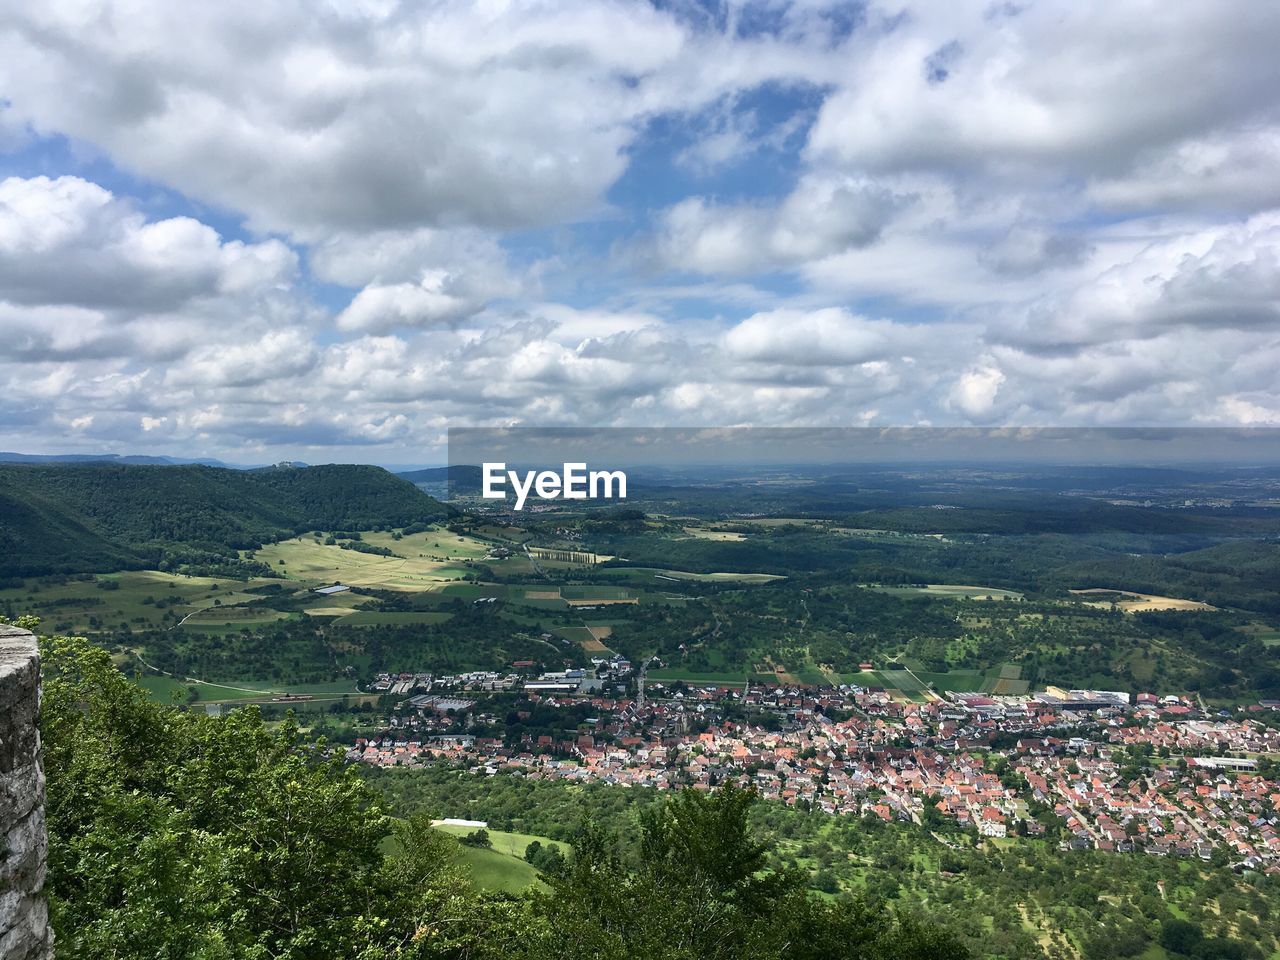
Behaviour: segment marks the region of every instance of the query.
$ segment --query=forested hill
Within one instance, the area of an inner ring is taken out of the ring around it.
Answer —
[[[236,552],[308,530],[363,529],[386,525],[401,526],[445,517],[449,509],[411,484],[376,466],[338,465],[244,471],[203,466],[145,466],[96,464],[0,465],[0,577],[152,567],[198,570],[237,564]]]

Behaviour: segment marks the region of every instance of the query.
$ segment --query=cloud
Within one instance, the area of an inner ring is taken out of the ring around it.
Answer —
[[[388,332],[401,327],[427,327],[452,324],[472,316],[481,309],[482,304],[456,292],[458,285],[451,275],[442,271],[432,271],[416,283],[403,283],[391,285],[370,285],[361,290],[337,318],[337,327],[349,331]]]
[[[1028,4],[1012,16],[992,17],[988,0],[965,0],[948,4],[870,5],[866,28],[855,35],[849,74],[822,106],[808,146],[812,156],[867,171],[964,168],[989,174],[1054,179],[1064,175],[1114,177],[1152,161],[1154,151],[1175,149],[1186,139],[1211,131],[1280,125],[1280,110],[1273,92],[1280,86],[1280,63],[1274,55],[1274,39],[1280,31],[1280,8],[1247,0],[1225,0],[1212,6],[1127,3]]]
[[[1220,131],[1182,141],[1169,148],[1140,155],[1125,173],[1092,178],[1088,186],[1088,197],[1102,208],[1113,210],[1185,209],[1252,212],[1280,207],[1280,128],[1272,128]]]
[[[874,243],[895,211],[910,200],[878,185],[849,178],[812,178],[804,178],[794,191],[778,205],[716,205],[694,196],[664,211],[646,254],[664,268],[715,274],[781,269]]]
[[[808,312],[779,310],[753,315],[732,328],[724,337],[725,352],[732,358],[760,363],[787,364],[801,366],[829,366],[858,364],[882,358],[893,351],[895,343],[906,342],[905,330],[892,323],[857,317],[837,307]]]
[[[1006,322],[995,324],[991,338],[1035,349],[1061,349],[1134,337],[1151,337],[1173,328],[1188,327],[1203,331],[1245,329],[1272,331],[1280,328],[1280,211],[1257,215],[1240,224],[1174,230],[1093,273],[1078,277],[1073,286],[1004,312]]]
[[[251,288],[292,281],[297,265],[296,254],[276,239],[256,244],[223,241],[211,227],[187,217],[150,221],[101,186],[69,175],[54,179],[40,176],[27,179],[12,176],[0,182],[0,297],[12,303],[39,305],[61,304],[103,309],[172,310],[196,298],[238,293]]]
[[[1016,226],[992,245],[978,251],[978,261],[996,274],[1011,276],[1022,276],[1060,268],[1078,266],[1085,262],[1092,251],[1090,243],[1081,236],[1051,231],[1042,226]]]
[[[19,119],[44,132],[59,132],[97,144],[124,166],[210,203],[245,212],[255,228],[317,237],[335,229],[361,232],[463,223],[510,227],[576,216],[591,208],[624,168],[623,149],[633,136],[632,122],[646,109],[637,84],[680,52],[686,33],[669,18],[643,5],[606,2],[588,6],[456,4],[404,8],[393,5],[210,4],[195,8],[154,1],[126,9],[109,5],[95,13],[71,1],[11,7],[0,23],[0,84]]]
[[[967,371],[957,379],[948,396],[949,403],[969,418],[980,421],[986,418],[993,410],[1001,385],[1006,380],[1005,376],[997,367],[989,362]]]
[[[700,7],[622,3],[288,4],[48,3],[0,11],[0,146],[19,175],[0,182],[0,446],[214,453],[232,459],[419,459],[451,423],[689,424],[1270,423],[1280,408],[1280,64],[1274,55],[1280,11],[1243,0],[1214,5],[917,3],[778,3]],[[157,196],[186,216],[157,216],[147,198]]]

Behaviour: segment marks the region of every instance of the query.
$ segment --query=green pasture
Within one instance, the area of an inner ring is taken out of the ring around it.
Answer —
[[[489,891],[517,894],[540,882],[538,871],[523,859],[525,850],[535,839],[545,845],[558,846],[567,856],[571,850],[569,845],[540,836],[486,829],[493,847],[481,848],[459,844],[460,859],[476,886]],[[476,828],[442,824],[434,828],[457,838],[472,833]]]
[[[367,626],[421,624],[439,624],[452,618],[452,613],[444,611],[417,611],[395,612],[359,611],[337,619],[335,623],[345,626]]]
[[[266,564],[283,576],[312,585],[340,582],[352,585],[391,590],[417,591],[431,589],[446,581],[458,579],[474,571],[466,564],[476,552],[479,541],[468,539],[457,545],[459,552],[454,554],[439,553],[428,555],[425,550],[413,549],[411,536],[396,542],[389,534],[363,533],[364,542],[392,550],[394,556],[380,556],[318,542],[310,535],[266,545],[252,552],[253,558]]]
[[[184,576],[156,571],[124,571],[78,580],[50,577],[29,579],[20,587],[0,590],[0,605],[12,605],[15,613],[40,616],[46,630],[69,633],[87,633],[118,628],[125,622],[133,629],[158,627],[175,622],[164,618],[170,609],[178,618],[211,606],[218,599],[224,608],[256,598],[244,592],[245,588],[273,582],[265,579],[242,581],[225,578]],[[114,584],[114,589],[104,589],[100,584]]]

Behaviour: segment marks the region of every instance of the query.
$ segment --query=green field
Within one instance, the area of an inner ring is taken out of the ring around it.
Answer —
[[[58,632],[85,633],[118,628],[124,623],[132,627],[157,627],[180,618],[214,606],[216,599],[224,609],[256,597],[243,591],[247,588],[273,582],[265,579],[242,581],[224,578],[183,576],[155,571],[125,571],[84,579],[42,578],[28,580],[23,587],[0,590],[0,606],[12,605],[15,613],[34,614],[42,619],[45,629]],[[115,584],[114,589],[104,589],[100,584]]]
[[[482,889],[508,893],[518,893],[539,882],[539,872],[523,859],[526,848],[535,840],[545,845],[557,846],[567,855],[571,849],[568,844],[533,835],[487,829],[492,846],[491,850],[459,844],[462,863],[466,866],[473,882]],[[443,824],[439,824],[434,828],[457,838],[471,833],[477,828]]]
[[[223,633],[261,626],[296,617],[297,615],[261,607],[249,607],[225,606],[207,607],[197,611],[184,619],[181,624],[182,629],[195,632],[212,633]]]
[[[387,548],[400,557],[433,559],[453,561],[482,559],[489,553],[490,545],[482,540],[457,534],[441,527],[434,527],[426,531],[403,536],[397,540],[391,532],[366,532],[362,534],[363,541],[371,545]]]
[[[39,616],[50,631],[81,634],[120,629],[124,624],[133,629],[181,625],[193,632],[216,634],[267,625],[296,615],[261,607],[242,609],[238,605],[263,598],[247,589],[282,582],[293,591],[335,582],[393,590],[433,591],[474,571],[468,564],[487,555],[488,547],[483,541],[435,528],[396,540],[390,532],[362,533],[363,542],[392,550],[397,556],[383,557],[316,542],[311,535],[266,545],[253,554],[287,580],[282,581],[260,578],[247,581],[213,577],[191,577],[153,571],[128,571],[78,579],[48,577],[29,579],[23,586],[0,591],[0,606]],[[314,599],[315,607],[307,612],[338,616],[351,614],[366,598],[347,596]],[[401,622],[438,622],[427,619]]]
[[[356,586],[408,591],[432,589],[444,581],[456,580],[473,571],[467,564],[486,555],[489,547],[481,541],[440,530],[433,530],[395,540],[390,533],[366,533],[361,536],[365,543],[391,550],[395,556],[378,556],[319,542],[309,535],[267,545],[253,552],[253,557],[290,578],[313,584],[341,582]]]
[[[1240,631],[1257,639],[1265,645],[1270,646],[1280,646],[1280,630],[1265,623],[1259,622],[1253,622],[1242,627]]]
[[[567,600],[619,600],[632,599],[636,597],[635,592],[625,588],[606,585],[564,585],[559,588],[561,596]]]
[[[360,611],[340,618],[335,622],[344,626],[365,626],[419,624],[438,624],[450,619],[453,614],[443,611],[419,611],[397,612]]]
[[[987,682],[987,677],[982,671],[972,670],[955,670],[947,672],[935,672],[913,671],[920,681],[938,691],[971,692],[979,692],[985,689]]]
[[[324,683],[281,685],[277,686],[249,681],[223,684],[192,680],[182,680],[154,673],[138,676],[136,681],[153,699],[166,703],[172,702],[173,696],[177,692],[179,702],[219,703],[234,702],[271,702],[273,697],[288,694],[313,696],[315,701],[298,701],[291,705],[302,707],[311,702],[328,703],[346,696],[356,698],[362,695],[351,682],[343,680]],[[130,666],[125,666],[125,672],[130,673]],[[193,701],[190,694],[193,690],[195,695]]]
[[[1025,598],[1020,592],[999,588],[969,585],[941,584],[916,585],[910,586],[863,584],[866,588],[890,594],[931,596],[945,598],[962,598],[986,600],[1020,600]]]
[[[666,667],[647,670],[647,678],[666,682],[683,681],[688,684],[697,685],[745,686],[748,675],[746,671],[701,672],[679,667]],[[777,683],[777,677],[770,675],[758,675],[752,674],[752,678]]]
[[[904,669],[882,669],[875,672],[881,680],[881,685],[887,688],[895,689],[911,699],[916,700],[925,700],[926,687]]]

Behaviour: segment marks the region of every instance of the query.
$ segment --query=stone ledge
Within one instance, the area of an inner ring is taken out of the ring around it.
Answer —
[[[46,960],[52,956],[53,936],[48,924],[48,912],[43,892],[47,860],[47,841],[44,820],[44,780],[40,757],[40,741],[36,722],[40,699],[39,653],[36,638],[27,630],[0,624],[0,843],[0,956],[8,960]]]
[[[0,625],[0,711],[9,708],[29,691],[37,689],[39,673],[39,657],[36,639],[30,631],[6,625]]]

